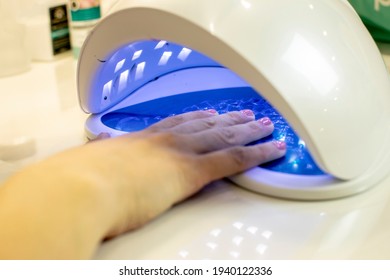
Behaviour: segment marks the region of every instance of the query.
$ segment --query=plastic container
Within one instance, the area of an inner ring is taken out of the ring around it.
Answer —
[[[30,65],[30,57],[26,39],[25,26],[17,20],[14,9],[15,9],[15,2],[11,3],[8,1],[0,0],[0,27],[1,25],[0,32],[0,77],[17,74],[28,70]]]
[[[70,52],[71,49],[69,24],[67,6],[67,0],[39,0],[31,1],[21,0],[22,5],[21,16],[27,27],[27,40],[33,61],[51,61],[61,57]]]
[[[80,50],[85,40],[89,33],[99,20],[101,17],[101,11],[100,0],[68,0],[69,5],[71,24],[71,37],[73,54],[76,59],[79,57]]]
[[[367,28],[370,32],[373,37],[376,41],[390,43],[390,0],[367,0],[363,1],[359,0],[349,0],[349,1],[362,19]]]

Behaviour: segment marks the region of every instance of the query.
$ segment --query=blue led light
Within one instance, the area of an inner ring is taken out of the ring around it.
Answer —
[[[284,118],[264,99],[250,87],[240,87],[236,88],[230,88],[192,92],[166,97],[156,99],[131,106],[105,114],[101,119],[104,124],[111,128],[122,131],[129,132],[141,130],[169,116],[195,110],[214,109],[221,113],[232,111],[238,111],[244,109],[252,109],[257,119],[267,116],[274,122],[274,131],[272,135],[256,142],[257,143],[269,141],[273,139],[282,140],[286,142],[287,146],[287,152],[285,157],[263,165],[261,167],[278,172],[303,175],[321,175],[325,173],[317,166],[306,148],[305,144],[296,134]]]
[[[142,86],[162,76],[179,70],[184,69],[208,66],[209,67],[222,67],[220,64],[200,53],[177,44],[161,40],[146,40],[144,41],[138,41],[121,47],[113,52],[108,58],[103,61],[94,78],[92,91],[97,94],[93,101],[100,103],[101,108],[106,109],[122,100]],[[100,100],[96,97],[100,95]]]
[[[287,147],[287,153],[285,157],[263,165],[262,167],[270,170],[292,174],[307,175],[321,175],[325,173],[315,164],[306,147],[304,141],[299,138],[286,121],[273,107],[249,86],[190,92],[183,92],[182,94],[164,97],[141,103],[105,114],[101,119],[106,126],[120,131],[129,132],[141,130],[171,115],[198,110],[210,109],[214,108],[220,113],[245,109],[253,110],[257,119],[267,116],[274,122],[275,129],[273,135],[256,142],[256,143],[268,141],[274,139],[286,141]],[[199,67],[213,67],[224,68],[223,66],[206,56],[196,51],[180,45],[162,40],[146,40],[131,43],[116,50],[103,62],[95,77],[93,92],[100,93],[101,99],[95,101],[100,103],[103,110],[112,106],[131,95],[140,88],[158,78],[177,71]]]

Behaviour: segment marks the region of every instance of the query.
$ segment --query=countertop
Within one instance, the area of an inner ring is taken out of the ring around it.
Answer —
[[[175,207],[144,227],[106,242],[101,245],[94,258],[99,259],[390,259],[390,175],[384,181],[364,193],[343,199],[318,202],[303,202],[278,199],[256,194],[241,188],[226,180],[215,182],[187,201]],[[11,154],[7,160],[0,160],[0,182],[24,166],[67,148],[85,143],[84,125],[87,115],[83,113],[78,104],[75,79],[76,63],[70,55],[59,60],[48,63],[33,63],[29,71],[15,76],[0,78],[0,113],[0,149],[19,145],[27,150]],[[390,52],[387,47],[381,47],[386,61],[390,66]]]

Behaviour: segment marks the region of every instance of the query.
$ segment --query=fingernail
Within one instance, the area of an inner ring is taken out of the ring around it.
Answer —
[[[215,115],[219,113],[214,109],[207,109],[206,111],[210,113]]]
[[[272,125],[272,121],[267,117],[266,117],[259,119],[258,122],[265,126],[267,126]]]
[[[255,116],[254,115],[254,114],[252,110],[246,109],[244,110],[243,110],[240,112],[246,116],[251,117]]]
[[[273,144],[280,150],[285,150],[286,148],[286,143],[284,141],[280,141],[276,140],[272,142],[274,143]]]

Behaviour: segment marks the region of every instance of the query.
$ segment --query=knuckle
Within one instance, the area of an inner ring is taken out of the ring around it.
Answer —
[[[206,111],[202,110],[198,111],[195,111],[194,113],[196,117],[209,117],[210,115],[210,113]]]
[[[251,135],[256,138],[263,138],[268,136],[272,134],[273,130],[273,127],[265,127],[261,125],[256,121],[254,121],[247,123],[246,126],[248,128],[246,131],[246,135]]]
[[[216,126],[216,120],[214,119],[205,119],[204,122],[204,127],[207,128],[212,128]]]
[[[248,127],[252,130],[258,132],[258,131],[262,131],[262,127],[255,122],[250,122],[249,124],[248,122]]]
[[[233,162],[237,167],[239,169],[243,169],[246,167],[247,163],[247,157],[245,152],[245,148],[241,146],[237,147],[230,149],[230,155]]]
[[[232,129],[228,128],[221,128],[219,131],[219,137],[222,142],[229,145],[233,145],[236,144],[237,136],[235,132]]]
[[[161,130],[164,130],[157,125],[152,125],[150,126],[145,129],[144,130],[144,131],[152,133],[155,133]]]
[[[179,144],[180,142],[180,135],[174,132],[170,131],[161,131],[163,132],[155,133],[152,137],[152,139],[157,143],[169,146],[174,146]]]
[[[242,119],[242,114],[238,112],[234,111],[235,112],[231,112],[227,113],[227,115],[231,120],[235,122],[243,120]]]
[[[182,124],[185,120],[184,116],[180,115],[175,115],[177,116],[173,116],[167,119],[167,121],[168,121],[173,125],[175,126],[176,125]]]

